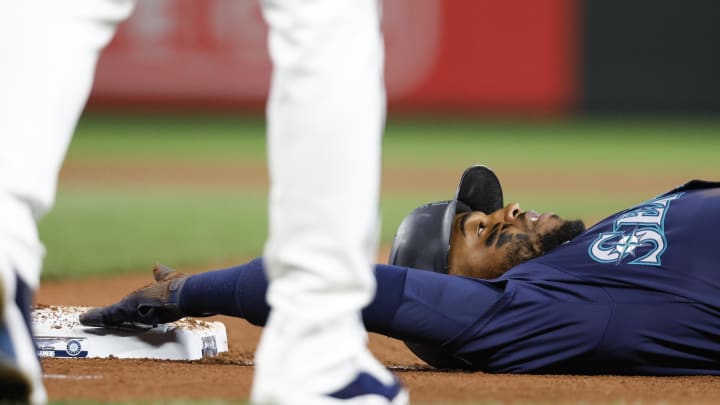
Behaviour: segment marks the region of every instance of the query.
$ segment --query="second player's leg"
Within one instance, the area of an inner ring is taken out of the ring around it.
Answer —
[[[384,90],[382,82],[382,43],[377,0],[346,1],[328,0],[269,0],[263,2],[265,15],[270,27],[270,51],[275,68],[268,110],[268,140],[271,185],[270,204],[270,235],[265,251],[270,281],[268,298],[273,310],[257,354],[257,369],[253,397],[257,401],[270,400],[283,402],[283,395],[329,392],[348,383],[364,368],[380,369],[366,350],[366,336],[358,312],[373,297],[374,281],[369,268],[376,248],[381,136],[384,117]],[[378,371],[390,384],[392,378]],[[278,385],[285,385],[285,394]]]
[[[36,222],[53,206],[58,173],[77,122],[91,89],[96,64],[101,50],[112,38],[117,24],[128,16],[134,5],[134,0],[63,0],[44,1],[28,0],[4,5],[0,9],[0,34],[4,58],[0,68],[0,109],[3,113],[0,123],[0,263],[20,270],[20,276],[32,289],[37,287],[44,249],[37,235]]]
[[[89,93],[99,52],[112,37],[116,24],[126,18],[135,1],[71,0],[56,0],[48,1],[24,0],[4,2],[0,6],[0,47],[4,56],[0,68],[0,173],[0,290],[4,302],[0,304],[0,327],[10,331],[9,340],[13,352],[12,359],[23,373],[31,378],[35,387],[32,402],[43,402],[45,398],[40,371],[28,326],[23,325],[23,317],[30,309],[16,305],[16,296],[29,296],[38,285],[44,249],[37,232],[37,221],[53,206],[58,172],[77,121]]]

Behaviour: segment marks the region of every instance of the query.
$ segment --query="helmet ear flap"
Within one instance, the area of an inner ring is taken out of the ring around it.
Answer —
[[[442,273],[449,274],[450,266],[450,257],[451,243],[454,230],[453,225],[456,216],[461,213],[472,212],[472,208],[461,201],[457,201],[454,208],[453,212],[446,212],[446,217],[444,220],[445,223],[443,228],[448,234],[443,238],[447,240],[447,248],[445,253],[444,253],[442,261],[443,269]]]
[[[455,201],[449,200],[424,205],[415,209],[402,221],[395,235],[389,259],[389,264],[407,267],[445,273],[447,269],[447,253],[449,246],[449,234],[450,230],[446,225],[447,220],[455,215]]]

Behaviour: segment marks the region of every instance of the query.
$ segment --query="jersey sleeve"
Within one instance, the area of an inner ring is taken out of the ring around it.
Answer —
[[[504,283],[440,274],[427,271],[388,265],[376,265],[377,293],[375,299],[363,312],[363,319],[368,330],[402,340],[420,359],[437,368],[474,368],[472,364],[456,357],[447,345],[453,338],[488,315],[503,297]]]
[[[445,344],[455,355],[482,371],[509,373],[532,373],[583,372],[593,368],[590,364],[586,366],[584,359],[590,359],[603,337],[612,313],[612,303],[606,293],[600,288],[582,285],[581,280],[553,268],[536,263],[529,262],[515,268],[505,279],[506,283],[502,304],[495,307],[488,316],[467,328]]]
[[[429,364],[438,368],[473,368],[473,365],[457,358],[447,349],[446,344],[469,327],[475,324],[496,306],[503,296],[503,284],[435,273],[427,271],[389,265],[376,265],[375,272],[377,289],[374,299],[362,312],[363,321],[368,331],[403,340],[416,355]],[[193,278],[211,278],[212,288],[205,288],[207,299],[192,299],[193,308],[202,307],[201,302],[207,302],[213,312],[241,316],[256,325],[265,325],[270,309],[265,299],[267,280],[262,263],[260,259],[224,272],[206,273]],[[221,286],[230,286],[227,300],[218,300],[216,293],[223,290]],[[236,300],[236,304],[221,307],[219,302]]]

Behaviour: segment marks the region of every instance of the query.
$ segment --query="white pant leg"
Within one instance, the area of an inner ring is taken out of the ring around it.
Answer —
[[[370,265],[376,256],[381,136],[384,123],[385,97],[382,74],[383,51],[378,0],[267,0],[262,3],[270,29],[269,47],[274,66],[273,80],[268,108],[268,143],[271,187],[269,239],[265,247],[265,263],[271,280],[267,298],[273,309],[256,355],[256,371],[253,401],[267,400],[265,390],[300,389],[310,392],[327,392],[348,383],[364,365],[357,359],[367,352],[365,331],[358,312],[373,298],[375,287]]]
[[[117,24],[128,16],[134,5],[134,0],[15,0],[0,3],[0,115],[0,219],[0,268],[13,267],[30,286],[37,287],[44,249],[38,238],[36,223],[53,206],[58,172],[74,130],[91,88],[96,64],[100,52],[113,36]]]
[[[110,40],[118,23],[129,15],[135,0],[9,0],[0,3],[0,283],[3,311],[0,316],[10,333],[18,369],[33,382],[31,403],[44,403],[46,399],[40,367],[32,339],[24,325],[22,314],[26,309],[15,306],[16,273],[33,289],[38,286],[44,249],[38,237],[37,222],[51,207],[54,201],[58,172],[79,116],[89,93],[99,52]]]

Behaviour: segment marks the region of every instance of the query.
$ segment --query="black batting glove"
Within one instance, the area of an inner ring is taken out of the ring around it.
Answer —
[[[139,289],[128,295],[118,302],[105,307],[93,308],[79,316],[80,324],[87,326],[113,328],[124,327],[145,329],[156,326],[159,324],[172,322],[187,316],[179,307],[179,294],[188,276],[160,264],[156,264],[153,269],[153,274],[156,282]]]

